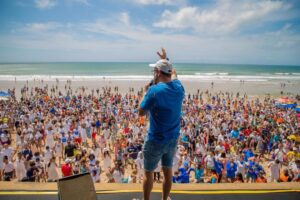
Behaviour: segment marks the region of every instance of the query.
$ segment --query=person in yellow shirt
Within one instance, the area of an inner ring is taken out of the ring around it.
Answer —
[[[295,158],[297,159],[295,160],[300,160],[300,152],[296,152]]]
[[[8,118],[7,117],[3,117],[3,123],[6,124],[8,123]]]
[[[286,154],[288,161],[294,160],[293,159],[295,156],[295,151],[294,153],[293,148],[290,148],[289,152]]]

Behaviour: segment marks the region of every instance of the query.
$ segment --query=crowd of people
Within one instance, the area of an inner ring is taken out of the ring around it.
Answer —
[[[58,91],[58,87],[40,87],[30,88],[26,85],[21,90],[21,99],[15,99],[15,90],[9,90],[11,97],[8,101],[0,101],[0,181],[47,182],[56,181],[60,178],[81,173],[90,173],[94,182],[139,183],[143,180],[143,155],[142,151],[144,140],[147,131],[148,117],[138,117],[138,109],[143,96],[143,89],[136,92],[131,88],[126,94],[119,93],[118,88],[105,87],[100,89],[89,91],[83,87],[73,92],[70,81],[68,81],[63,92]],[[184,183],[257,182],[287,182],[300,180],[300,120],[294,110],[278,108],[275,103],[275,99],[270,97],[260,98],[250,98],[246,95],[220,92],[212,95],[209,91],[202,92],[198,90],[197,94],[186,94],[182,107],[181,128],[177,151],[174,158],[173,169],[173,183]],[[160,164],[155,171],[154,178],[157,183],[163,181]]]

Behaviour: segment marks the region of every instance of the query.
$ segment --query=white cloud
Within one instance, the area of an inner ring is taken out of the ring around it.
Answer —
[[[124,13],[121,13],[120,17],[120,21],[124,23],[125,25],[129,25],[130,23],[130,18],[128,13],[126,12],[122,12]]]
[[[300,61],[297,55],[300,50],[300,35],[290,30],[293,25],[288,23],[283,26],[280,30],[262,34],[256,34],[249,36],[229,35],[225,35],[217,37],[209,36],[200,37],[182,33],[175,33],[171,34],[154,31],[144,26],[135,24],[130,21],[130,17],[128,13],[121,13],[114,17],[88,22],[81,22],[74,24],[67,23],[63,24],[53,22],[43,23],[35,23],[27,24],[15,34],[5,37],[0,37],[0,47],[11,47],[35,51],[40,50],[45,53],[37,57],[33,53],[31,57],[24,57],[25,60],[31,59],[32,62],[38,59],[49,61],[64,61],[68,60],[75,61],[138,61],[153,60],[157,59],[155,51],[161,47],[166,47],[169,55],[173,62],[182,62],[187,61],[217,63],[235,63],[294,64],[299,64]]]
[[[56,0],[35,0],[35,4],[37,8],[42,9],[49,9],[55,6],[56,6],[57,3]]]
[[[43,52],[39,57],[34,53],[23,58],[29,61],[52,61],[141,61],[149,61],[157,59],[155,51],[163,46],[167,49],[169,56],[173,62],[182,62],[186,61],[216,63],[281,64],[299,64],[300,62],[298,54],[300,50],[300,36],[289,31],[284,27],[279,31],[245,37],[239,36],[205,37],[199,37],[181,34],[175,34],[155,33],[142,26],[126,25],[119,22],[114,23],[108,21],[104,22],[99,20],[88,24],[84,23],[73,24],[70,31],[67,31],[68,24],[63,25],[54,31],[32,32],[26,32],[16,35],[10,35],[6,37],[0,37],[0,47],[10,47],[24,49],[35,52]],[[16,57],[14,61],[23,60]],[[113,40],[106,37],[113,37],[116,36]],[[0,60],[6,58],[0,55]],[[83,28],[84,33],[80,32]],[[102,37],[103,33],[106,36]]]
[[[52,22],[48,22],[46,23],[30,23],[26,24],[24,28],[22,29],[21,30],[21,31],[25,31],[35,33],[43,32],[48,31],[54,30],[62,26],[60,23]]]
[[[168,10],[164,11],[161,17],[161,19],[153,24],[156,27],[164,28],[181,29],[191,29],[197,32],[211,33],[215,34],[222,33],[226,33],[238,30],[240,28],[252,24],[257,23],[261,23],[272,18],[272,14],[275,14],[277,12],[286,11],[290,6],[283,3],[285,2],[273,0],[257,0],[249,1],[243,0],[239,1],[227,0],[218,0],[215,7],[213,7],[204,9],[199,7],[184,7],[175,12]]]
[[[186,1],[184,0],[134,0],[134,2],[138,3],[136,4],[147,5],[176,5],[181,4]]]
[[[82,30],[92,33],[100,34],[116,38],[114,37],[120,38],[120,40],[128,39],[131,40],[143,40],[148,36],[150,32],[146,27],[135,24],[131,24],[129,14],[126,12],[125,12],[109,17],[109,19],[101,19],[103,18],[90,22],[86,23],[82,23],[80,26]]]

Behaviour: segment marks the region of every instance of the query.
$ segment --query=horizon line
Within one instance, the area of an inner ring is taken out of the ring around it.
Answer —
[[[48,63],[46,64],[65,63],[150,63],[148,64],[156,62],[154,61],[110,61],[29,61],[5,62],[1,62],[0,60],[0,65],[7,64],[43,64]],[[173,64],[198,64],[217,65],[247,65],[266,66],[291,66],[300,67],[300,64],[270,64],[260,63],[262,64],[256,63],[229,63],[207,62],[187,61],[180,61],[178,62],[173,62]]]

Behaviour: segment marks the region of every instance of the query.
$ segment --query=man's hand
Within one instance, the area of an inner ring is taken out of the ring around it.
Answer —
[[[146,115],[146,113],[143,109],[139,108],[138,113],[139,116],[141,117]]]
[[[166,50],[163,48],[161,48],[161,52],[162,53],[158,52],[157,53],[161,60],[162,59],[167,59],[167,57]]]
[[[146,93],[148,91],[149,87],[153,85],[154,84],[154,80],[152,80],[144,86],[144,92]]]

